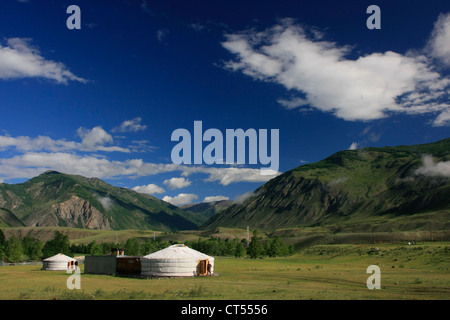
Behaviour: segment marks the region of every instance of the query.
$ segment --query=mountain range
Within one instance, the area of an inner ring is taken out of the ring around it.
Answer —
[[[57,226],[109,230],[132,229],[148,229],[168,231],[203,229],[222,227],[244,228],[248,226],[265,230],[304,227],[331,226],[341,227],[350,223],[362,225],[375,221],[380,224],[390,219],[400,219],[411,228],[419,226],[410,224],[412,217],[423,227],[431,220],[439,222],[441,228],[450,229],[448,218],[450,214],[450,138],[433,143],[418,145],[376,148],[372,147],[355,150],[340,151],[319,162],[303,165],[286,172],[268,181],[242,202],[222,201],[190,205],[180,208],[149,195],[139,193],[132,190],[113,186],[99,179],[48,171],[23,183],[15,184],[0,183],[0,227],[43,226]],[[418,216],[427,218],[417,220]]]
[[[61,173],[54,171],[48,171],[24,183],[16,184],[0,183],[0,226],[59,226],[109,230],[128,229],[152,229],[170,231],[188,229],[195,229],[206,219],[197,214],[191,213],[154,197],[125,188],[115,187],[99,179]]]

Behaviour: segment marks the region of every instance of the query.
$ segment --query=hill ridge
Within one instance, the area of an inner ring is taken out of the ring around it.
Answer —
[[[25,182],[17,184],[0,184],[0,208],[3,208],[3,216],[8,212],[15,216],[20,222],[13,223],[11,219],[7,221],[2,220],[5,226],[19,226],[20,223],[26,226],[62,226],[101,229],[152,229],[170,231],[196,228],[204,220],[200,217],[149,195],[141,194],[129,189],[113,186],[100,179],[62,173],[53,170],[49,170]]]
[[[271,230],[279,228],[314,226],[325,224],[345,223],[358,220],[371,219],[378,217],[397,216],[446,210],[450,210],[450,179],[444,176],[420,174],[416,171],[426,165],[423,160],[424,155],[432,156],[436,162],[450,161],[450,139],[444,139],[439,141],[427,144],[392,147],[371,147],[355,150],[345,150],[337,152],[320,161],[294,168],[270,180],[255,191],[253,195],[241,204],[235,204],[209,219],[201,228],[203,229],[219,227],[245,227],[249,224],[255,228]]]

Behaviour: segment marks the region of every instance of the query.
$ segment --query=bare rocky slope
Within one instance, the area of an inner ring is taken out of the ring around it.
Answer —
[[[53,171],[48,171],[24,183],[16,184],[0,183],[0,226],[6,227],[25,226],[58,226],[108,230],[115,229],[150,229],[171,231],[197,228],[205,219],[200,216],[172,205],[149,195],[141,194],[126,188],[115,187],[99,179],[66,174]]]

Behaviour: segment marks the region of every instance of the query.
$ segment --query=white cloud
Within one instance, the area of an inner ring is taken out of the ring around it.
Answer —
[[[243,194],[236,197],[235,196],[234,202],[238,204],[240,204],[244,202],[246,200],[252,197],[257,195],[258,194],[253,191],[250,191]]]
[[[445,14],[441,14],[435,24],[430,38],[428,43],[427,50],[431,56],[440,60],[447,66],[450,67],[450,13]]]
[[[117,151],[127,153],[145,150],[152,150],[147,141],[135,141],[127,148],[111,145],[114,141],[111,135],[102,128],[98,126],[91,129],[79,128],[76,133],[82,138],[81,142],[69,141],[62,139],[55,140],[47,136],[39,136],[35,138],[25,136],[13,137],[6,135],[0,135],[0,151],[12,149],[17,153],[11,158],[0,158],[0,175],[5,180],[17,178],[31,178],[49,170],[53,170],[71,174],[77,174],[89,177],[96,177],[104,179],[124,177],[133,178],[153,175],[170,172],[180,172],[181,177],[164,180],[164,184],[173,189],[189,186],[191,182],[187,177],[193,174],[201,174],[206,175],[205,182],[218,182],[224,186],[237,182],[264,182],[281,173],[276,172],[274,176],[261,175],[259,169],[252,169],[241,167],[225,167],[192,166],[146,162],[141,159],[133,158],[119,161],[109,160],[106,156],[97,154],[86,155],[85,152],[109,151],[107,152]]]
[[[333,186],[341,184],[345,182],[350,178],[346,177],[339,177],[341,178],[337,178],[333,180],[328,183],[328,186],[332,187]]]
[[[4,136],[0,136],[0,150],[2,150],[13,147],[21,151],[37,151],[42,150],[55,151],[70,150],[75,149],[79,147],[77,143],[72,141],[67,141],[63,139],[55,140],[47,136],[39,136],[35,138],[31,138],[27,136],[12,137],[7,135],[2,135]]]
[[[205,174],[207,177],[202,181],[209,182],[218,182],[223,185],[226,186],[232,183],[243,182],[266,182],[275,176],[262,176],[259,169],[237,168],[224,167],[220,168],[200,166],[193,167],[191,166],[177,165],[172,163],[166,164],[145,162],[141,159],[131,159],[120,161],[114,161],[98,155],[81,155],[65,152],[26,152],[22,154],[13,157],[0,159],[0,175],[5,180],[17,178],[32,178],[48,170],[53,170],[65,173],[82,175],[88,177],[97,177],[102,179],[115,178],[134,178],[154,175],[171,172],[181,172],[182,176],[186,177],[193,174]]]
[[[441,113],[433,122],[433,126],[437,126],[435,127],[442,126],[446,126],[450,124],[450,109]]]
[[[204,181],[210,182],[219,181],[220,184],[226,186],[232,183],[239,182],[265,182],[281,174],[280,172],[276,172],[272,175],[261,175],[260,169],[241,168],[233,167],[220,167],[222,168],[212,167],[197,166],[195,167],[184,167],[182,175],[187,176],[194,173],[205,173],[210,175]]]
[[[138,186],[132,188],[132,190],[136,191],[136,192],[148,194],[153,195],[151,194],[165,193],[165,190],[155,184],[150,184],[146,185]]]
[[[62,139],[55,140],[47,136],[39,136],[34,138],[26,136],[12,137],[8,135],[4,135],[0,136],[0,150],[4,150],[10,148],[15,148],[20,151],[50,151],[54,152],[67,151],[102,151],[113,152],[113,151],[130,153],[129,149],[116,146],[105,146],[104,144],[112,143],[113,141],[112,137],[104,130],[100,127],[96,127],[92,129],[79,128],[76,133],[82,138],[82,142],[69,141]]]
[[[226,35],[226,41],[222,42],[223,47],[235,55],[235,60],[225,62],[224,67],[229,70],[241,72],[255,79],[280,84],[291,92],[297,92],[300,98],[278,99],[279,103],[289,109],[308,105],[324,112],[329,112],[340,118],[351,121],[365,121],[383,118],[395,112],[411,114],[432,113],[441,112],[449,108],[447,91],[450,85],[450,80],[442,77],[430,66],[429,58],[409,52],[404,55],[390,51],[363,55],[354,60],[346,58],[351,51],[350,46],[342,46],[311,35],[311,31],[294,23],[292,19],[283,19],[280,24],[261,32],[252,30]]]
[[[146,125],[142,125],[141,122],[142,119],[140,117],[136,117],[135,119],[129,120],[124,121],[120,126],[113,129],[112,128],[112,132],[135,132],[144,130],[148,127]]]
[[[196,31],[201,31],[205,29],[205,25],[203,25],[199,23],[192,23],[188,25],[190,28]]]
[[[89,177],[108,178],[120,176],[124,176],[136,174],[136,167],[140,166],[139,161],[133,160],[128,160],[123,162],[117,161],[111,161],[104,158],[92,156],[82,156],[70,153],[57,152],[53,153],[38,152],[30,152],[22,155],[18,155],[11,158],[0,159],[0,170],[1,174],[10,178],[30,178],[38,175],[48,170],[56,170],[64,173],[77,174]]]
[[[191,185],[191,181],[188,181],[190,180],[182,177],[178,178],[173,177],[175,178],[168,179],[163,182],[163,184],[167,185],[168,188],[173,190],[176,189],[183,188],[188,186]]]
[[[162,199],[162,200],[170,203],[177,206],[181,206],[183,205],[190,204],[195,200],[199,197],[198,196],[194,194],[190,194],[182,193],[174,197],[166,196]]]
[[[97,198],[100,203],[103,207],[104,209],[109,210],[110,210],[113,205],[114,205],[114,201],[110,198],[108,196],[102,197],[98,195],[96,195]]]
[[[294,109],[303,106],[308,105],[308,100],[301,98],[295,97],[291,99],[279,99],[276,101],[287,109]]]
[[[204,203],[211,202],[226,200],[229,200],[229,197],[225,196],[218,195],[220,196],[209,196],[205,197],[203,201]]]
[[[165,29],[159,29],[161,30],[157,30],[156,35],[157,40],[160,42],[164,42],[166,39],[169,33],[169,30]]]
[[[354,142],[349,146],[348,150],[356,150],[358,147],[358,143],[356,142]]]
[[[435,162],[432,156],[428,155],[425,155],[422,160],[423,161],[422,166],[418,168],[415,172],[416,174],[420,174],[428,176],[437,177],[450,177],[450,161],[440,162]]]
[[[111,135],[105,131],[102,127],[98,126],[91,129],[87,129],[80,127],[77,131],[78,136],[82,138],[82,144],[87,147],[90,148],[94,149],[95,147],[114,142],[113,141],[113,139]]]
[[[38,78],[44,78],[65,84],[69,81],[76,81],[86,83],[86,80],[75,75],[67,69],[67,68],[63,63],[47,60],[41,56],[40,51],[30,45],[31,39],[17,38],[7,39],[7,46],[0,45],[0,79]]]

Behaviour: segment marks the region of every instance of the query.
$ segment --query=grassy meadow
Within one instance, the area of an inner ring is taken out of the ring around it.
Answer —
[[[101,275],[84,275],[84,265],[81,265],[81,290],[70,290],[65,287],[69,275],[62,271],[42,271],[40,265],[20,265],[0,267],[0,299],[64,300],[69,299],[96,300],[121,299],[182,300],[192,299],[233,300],[317,300],[330,299],[391,300],[412,299],[445,300],[450,299],[450,243],[446,242],[416,244],[410,246],[403,244],[376,244],[318,245],[307,248],[290,257],[256,259],[224,257],[215,257],[215,271],[219,275],[210,277],[146,279]],[[366,281],[370,274],[366,274],[367,266],[377,264],[381,270],[381,290],[369,290],[366,286]]]

